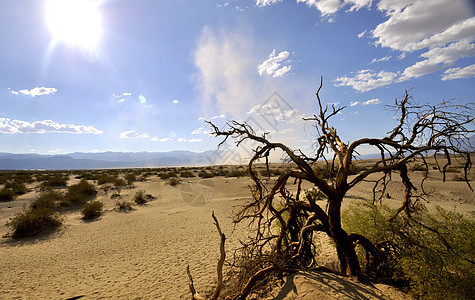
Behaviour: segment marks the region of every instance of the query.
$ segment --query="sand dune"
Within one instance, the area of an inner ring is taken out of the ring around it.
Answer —
[[[226,247],[230,256],[239,239],[246,235],[246,226],[237,227],[234,231],[231,217],[235,206],[242,205],[249,196],[249,179],[216,177],[211,179],[198,179],[182,180],[182,184],[172,187],[155,176],[144,182],[137,182],[134,189],[122,190],[121,195],[123,200],[131,200],[138,188],[158,198],[144,205],[138,206],[127,214],[114,209],[116,200],[111,200],[109,195],[99,194],[97,199],[106,203],[106,211],[100,219],[89,222],[83,221],[79,212],[65,214],[64,226],[55,233],[34,238],[15,240],[3,237],[0,243],[0,299],[66,299],[82,295],[84,299],[189,299],[186,272],[186,267],[189,263],[195,282],[195,286],[201,294],[209,294],[216,279],[215,269],[219,253],[219,239],[210,214],[215,212],[227,237]],[[302,273],[288,276],[282,284],[274,289],[268,299],[404,299],[405,295],[385,285],[364,285],[333,274],[311,273]],[[451,206],[458,203],[458,210],[465,211],[473,210],[474,205],[471,192],[459,182],[450,182],[450,189],[438,190],[440,197],[433,201]],[[8,231],[4,224],[25,203],[34,198],[35,193],[28,193],[12,203],[0,203],[0,232],[3,236]],[[368,197],[367,188],[363,185],[349,194],[348,201],[360,197]],[[397,185],[391,187],[393,205],[398,205],[400,201],[395,201],[398,191]],[[323,261],[330,265],[335,263],[333,254],[323,255]],[[443,198],[450,194],[455,202]]]

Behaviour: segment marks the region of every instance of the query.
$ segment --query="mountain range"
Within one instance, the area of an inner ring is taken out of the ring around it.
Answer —
[[[49,155],[29,154],[0,153],[0,170],[44,169],[51,170],[88,169],[121,168],[163,167],[167,166],[189,166],[210,165],[214,164],[217,154],[216,150],[201,152],[181,151],[159,152],[116,152],[86,153],[78,152],[66,154]]]

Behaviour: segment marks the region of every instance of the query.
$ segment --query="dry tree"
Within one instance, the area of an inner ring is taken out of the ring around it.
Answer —
[[[251,189],[252,199],[236,214],[234,222],[248,221],[255,230],[250,238],[242,243],[240,261],[233,263],[242,267],[240,291],[230,299],[244,299],[258,280],[275,271],[294,271],[318,267],[316,263],[316,248],[314,236],[315,232],[323,232],[334,241],[342,274],[367,280],[370,271],[384,272],[381,267],[389,257],[383,243],[373,243],[362,235],[347,232],[342,228],[341,217],[342,202],[347,192],[363,181],[374,182],[373,200],[382,198],[394,174],[399,175],[405,191],[401,206],[397,213],[412,214],[419,199],[425,195],[423,184],[428,172],[416,188],[408,170],[408,164],[419,158],[427,165],[426,157],[435,155],[438,169],[443,175],[445,182],[445,173],[454,158],[464,163],[464,179],[471,190],[468,178],[473,150],[470,144],[470,136],[474,131],[474,104],[458,105],[448,101],[435,105],[416,105],[406,89],[403,97],[395,100],[393,107],[397,117],[397,125],[382,138],[364,138],[348,143],[343,142],[336,129],[331,126],[330,120],[346,107],[324,106],[319,96],[323,79],[316,93],[318,113],[305,120],[313,123],[317,133],[315,153],[310,157],[281,143],[270,142],[265,135],[258,135],[249,124],[234,121],[228,122],[225,128],[221,129],[209,122],[215,136],[223,138],[219,146],[234,138],[237,147],[245,141],[253,141],[257,145],[248,165],[249,175],[253,182]],[[282,151],[295,168],[279,176],[269,189],[256,170],[256,164],[264,159],[268,167],[270,153],[275,150]],[[351,176],[354,159],[358,158],[358,148],[368,145],[379,149],[379,157],[375,163],[355,176]],[[304,181],[311,183],[326,199],[326,207],[317,203],[315,194],[303,192],[302,185]],[[372,267],[363,270],[354,248],[358,244],[362,246]],[[329,175],[320,172],[316,166],[321,161],[325,162]],[[292,194],[286,186],[294,182],[297,186],[297,192]],[[446,158],[443,166],[437,159],[441,154]],[[374,179],[374,174],[379,175],[379,179]]]

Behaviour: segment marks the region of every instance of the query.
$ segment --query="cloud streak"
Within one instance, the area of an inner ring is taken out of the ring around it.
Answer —
[[[92,126],[77,125],[71,124],[62,124],[55,122],[51,120],[47,120],[31,122],[20,120],[12,120],[8,118],[0,118],[0,133],[18,134],[33,133],[38,133],[42,134],[47,133],[59,133],[82,134],[101,134],[104,132]]]
[[[35,97],[44,95],[55,94],[57,91],[57,89],[55,88],[41,87],[36,87],[29,90],[28,89],[24,89],[17,91],[11,90],[10,92],[13,94],[18,95],[20,94],[32,97]]]
[[[290,62],[286,59],[290,56],[288,51],[283,51],[276,55],[276,50],[274,49],[271,53],[266,60],[257,67],[259,75],[261,76],[265,74],[270,75],[275,78],[283,76],[290,71],[292,67],[291,65],[281,66],[282,63],[288,63]]]
[[[144,133],[145,134],[140,134],[135,130],[131,130],[129,131],[125,131],[121,133],[120,134],[120,138],[123,139],[133,139],[148,138],[149,136],[148,134]]]

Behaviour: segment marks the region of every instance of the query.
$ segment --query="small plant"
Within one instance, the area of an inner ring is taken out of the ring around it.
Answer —
[[[66,194],[63,201],[65,203],[73,205],[81,205],[88,201],[89,199],[97,194],[96,188],[90,183],[83,179],[77,184],[69,186]]]
[[[188,178],[195,177],[195,176],[192,172],[188,171],[181,171],[180,173],[180,177],[184,178]]]
[[[147,201],[147,196],[145,192],[146,191],[141,190],[139,191],[137,191],[133,199],[136,204],[145,204],[148,200]]]
[[[181,182],[176,178],[170,178],[169,183],[168,181],[169,185],[174,186],[175,186]]]
[[[114,182],[114,186],[117,187],[123,187],[127,185],[127,183],[124,179],[120,178],[116,178]]]
[[[392,268],[394,279],[407,281],[410,287],[409,292],[418,299],[469,299],[473,294],[473,283],[475,279],[475,272],[473,266],[475,259],[473,248],[475,244],[475,227],[474,212],[469,220],[457,213],[436,207],[436,213],[429,213],[420,207],[414,216],[410,217],[402,213],[393,219],[395,211],[385,206],[375,206],[367,202],[359,205],[352,204],[342,215],[345,227],[350,231],[366,235],[371,241],[387,241],[390,245],[391,252],[394,257]],[[360,260],[366,260],[361,255]]]
[[[203,170],[199,172],[198,175],[199,177],[204,178],[212,178],[216,176],[212,173],[207,172],[206,170]]]
[[[20,182],[16,179],[14,181],[10,181],[6,183],[4,187],[7,188],[11,189],[16,195],[21,195],[25,194],[28,190],[28,189],[24,183]]]
[[[127,185],[133,185],[133,184],[137,179],[136,180],[136,175],[133,173],[128,173],[125,177],[126,182],[127,180]]]
[[[13,232],[12,237],[17,238],[30,236],[34,236],[46,230],[58,228],[61,224],[61,218],[56,209],[57,194],[53,192],[47,192],[40,195],[37,199],[32,202],[28,208],[16,214],[6,225],[7,226],[12,228]]]
[[[423,165],[415,165],[410,168],[411,171],[420,171],[427,172],[428,170],[428,169],[425,165],[421,164]]]
[[[44,182],[41,183],[40,188],[41,190],[45,190],[51,188],[57,188],[66,187],[67,185],[68,178],[65,177],[59,174],[56,174],[52,176],[48,176],[43,179],[45,179]]]
[[[170,178],[169,174],[167,173],[160,173],[157,175],[161,178],[159,179],[165,180]]]
[[[110,199],[121,198],[120,192],[119,191],[115,191],[111,194]]]
[[[90,220],[94,219],[98,217],[102,214],[103,206],[104,208],[104,203],[99,201],[93,201],[86,203],[86,204],[82,210],[83,218],[85,220]]]
[[[119,211],[124,212],[131,212],[129,211],[133,210],[132,205],[132,203],[124,200],[125,201],[118,201],[117,200],[116,205]]]
[[[12,189],[6,188],[4,188],[0,190],[0,202],[7,202],[12,201],[16,199],[17,195]]]

